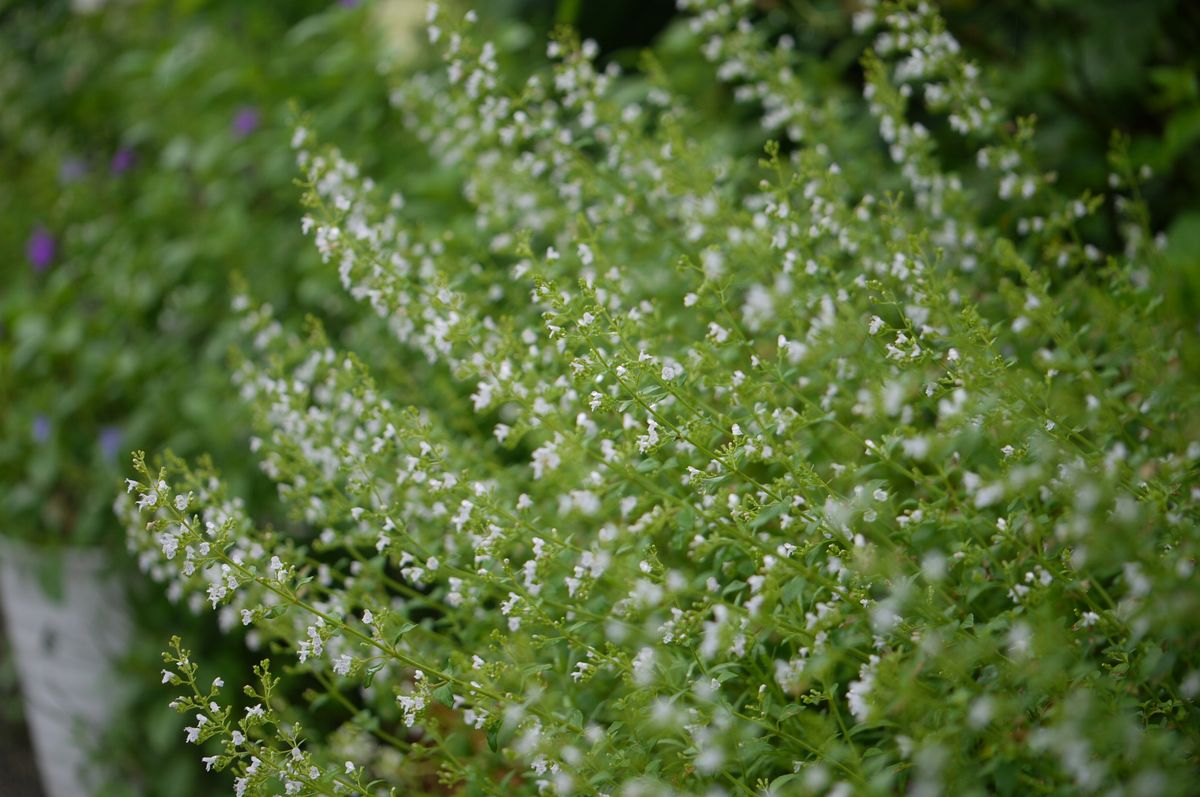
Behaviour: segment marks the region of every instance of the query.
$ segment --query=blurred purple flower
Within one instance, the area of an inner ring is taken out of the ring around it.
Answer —
[[[120,449],[123,438],[123,433],[120,427],[112,425],[108,425],[101,428],[99,436],[99,444],[104,461],[111,462],[115,461]]]
[[[123,174],[129,170],[134,166],[136,159],[136,154],[132,148],[123,146],[116,151],[113,156],[110,165],[110,170],[112,174],[117,175]]]
[[[57,249],[57,244],[54,238],[46,228],[39,226],[34,231],[27,243],[26,250],[27,257],[35,271],[43,271],[51,264],[55,257]]]
[[[39,443],[45,442],[49,438],[51,431],[51,424],[49,418],[44,415],[40,414],[35,417],[32,429],[34,440]]]
[[[64,160],[60,166],[59,179],[61,184],[68,184],[76,182],[82,179],[86,174],[88,170],[88,165],[84,158],[76,156],[72,156]]]
[[[340,3],[343,7],[350,8],[356,7],[358,4],[358,0],[340,0]]]
[[[259,127],[261,119],[259,111],[254,106],[244,106],[239,109],[234,118],[232,124],[232,128],[235,135],[239,137],[244,137],[250,135]]]

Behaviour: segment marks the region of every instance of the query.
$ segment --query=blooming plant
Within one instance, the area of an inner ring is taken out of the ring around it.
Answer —
[[[427,31],[446,68],[408,83],[392,98],[426,139],[430,153],[460,175],[474,224],[411,223],[402,194],[388,193],[301,124],[293,139],[307,194],[302,226],[349,293],[387,321],[398,368],[375,374],[313,324],[301,335],[241,294],[234,303],[251,344],[234,375],[259,429],[251,447],[305,534],[262,528],[210,466],[138,456],[119,509],[149,571],[251,631],[271,652],[239,699],[174,640],[163,673],[210,768],[232,771],[236,795],[257,794],[1026,794],[1187,794],[1198,773],[1200,651],[1196,466],[1200,456],[1194,332],[1161,315],[1151,270],[1161,255],[1139,192],[1146,176],[1114,139],[1110,194],[1062,195],[1034,150],[1034,120],[1010,117],[929,3],[868,4],[854,23],[872,42],[863,56],[863,100],[823,94],[802,80],[804,53],[754,20],[752,1],[682,0],[695,45],[774,137],[757,163],[709,137],[663,65],[649,59],[636,77],[596,65],[596,46],[561,33],[548,47],[553,71],[510,86],[496,45],[474,38],[472,21],[431,5]],[[1103,252],[1080,227],[1111,204],[1125,248]],[[971,170],[948,171],[939,154],[952,146],[977,153]]]
[[[121,477],[123,453],[133,447],[167,446],[185,453],[240,451],[248,419],[218,400],[227,381],[222,360],[236,336],[224,312],[229,266],[255,266],[252,283],[284,313],[302,318],[295,305],[338,310],[311,297],[330,294],[334,283],[315,269],[319,262],[293,240],[291,159],[275,142],[286,139],[287,97],[326,98],[331,94],[317,79],[295,80],[295,63],[307,64],[333,41],[357,41],[367,68],[373,67],[370,37],[358,30],[356,14],[336,8],[310,15],[301,9],[250,9],[216,0],[168,13],[145,4],[115,4],[91,14],[67,12],[56,4],[24,4],[7,15],[0,36],[0,155],[6,178],[0,189],[0,235],[8,246],[0,317],[0,534],[37,543],[120,547],[124,535],[110,514],[112,484]],[[302,25],[307,42],[266,50],[261,46]],[[364,81],[349,95],[360,105],[383,84]],[[323,126],[343,125],[347,111],[333,108],[316,120]],[[245,486],[251,475],[230,466],[228,475]],[[362,70],[354,61],[336,68],[351,74]]]
[[[183,3],[108,3],[92,12],[66,1],[4,4],[0,24],[0,274],[0,561],[26,543],[51,596],[72,570],[60,554],[85,546],[108,553],[105,574],[126,591],[135,629],[126,659],[113,667],[122,702],[114,720],[90,726],[79,746],[100,751],[97,767],[108,780],[92,797],[208,794],[202,767],[180,741],[181,719],[163,705],[158,684],[144,677],[170,630],[185,634],[211,667],[236,672],[249,666],[246,650],[224,644],[211,617],[185,618],[121,556],[126,534],[110,509],[130,448],[169,448],[190,457],[207,450],[226,464],[225,477],[264,517],[278,514],[268,503],[274,488],[243,452],[251,421],[248,408],[228,402],[227,350],[238,338],[237,323],[227,312],[230,267],[244,270],[256,296],[296,324],[317,308],[336,330],[351,329],[368,315],[337,290],[337,281],[295,229],[294,162],[287,147],[290,98],[317,107],[311,122],[316,130],[349,128],[372,140],[371,154],[411,177],[417,166],[402,155],[415,148],[398,135],[378,144],[387,84],[376,72],[382,47],[370,11],[322,1],[252,4],[223,0]],[[14,645],[0,644],[0,735],[7,740],[23,706],[14,681]],[[67,706],[30,698],[27,715],[67,716]],[[70,636],[45,653],[74,664],[70,645],[92,652],[85,642]],[[8,615],[35,623],[45,621],[13,600]],[[12,639],[22,632],[18,620],[6,623]],[[121,605],[105,611],[119,620]],[[0,793],[21,788],[5,782]]]

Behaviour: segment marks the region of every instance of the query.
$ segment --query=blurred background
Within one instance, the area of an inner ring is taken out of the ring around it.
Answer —
[[[298,328],[306,314],[319,315],[335,338],[387,368],[388,339],[375,320],[349,301],[300,232],[297,175],[288,141],[297,115],[381,182],[410,196],[410,216],[469,213],[454,175],[439,171],[387,101],[391,86],[431,63],[423,47],[424,0],[245,2],[241,0],[0,0],[0,558],[23,586],[3,592],[9,634],[0,636],[0,794],[42,795],[26,725],[39,706],[20,697],[19,627],[72,605],[71,590],[87,577],[116,585],[100,609],[113,620],[91,622],[92,633],[114,640],[114,718],[78,737],[79,749],[98,761],[90,793],[109,795],[195,795],[229,790],[219,775],[205,774],[159,684],[160,652],[170,634],[180,632],[214,672],[239,680],[256,656],[237,623],[192,610],[145,576],[127,553],[111,508],[134,449],[211,457],[264,523],[289,527],[248,450],[249,421],[228,378],[227,356],[240,337],[228,311],[231,274],[241,274],[255,299],[271,303],[282,321]],[[1168,299],[1162,311],[1200,320],[1200,4],[1184,0],[946,0],[949,28],[979,63],[1001,102],[1018,113],[1037,115],[1040,149],[1068,191],[1104,186],[1112,131],[1128,134],[1134,159],[1158,173],[1149,190],[1155,228],[1167,232],[1170,257],[1155,278]],[[558,24],[571,25],[600,44],[601,58],[636,70],[640,52],[651,48],[737,150],[753,156],[765,142],[751,109],[739,108],[692,48],[671,0],[490,0],[476,4],[511,73],[521,75],[543,65],[545,36]],[[755,13],[797,40],[807,80],[829,92],[859,96],[863,40],[851,31],[855,0],[759,0]],[[944,157],[970,164],[975,156],[948,136]],[[39,656],[64,655],[68,648],[41,633]],[[1116,241],[1101,217],[1094,235]]]

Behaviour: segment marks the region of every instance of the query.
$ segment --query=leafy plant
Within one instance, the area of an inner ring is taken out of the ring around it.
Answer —
[[[1187,793],[1197,774],[1197,459],[1195,330],[1168,313],[1154,273],[1164,255],[1141,191],[1147,176],[1117,137],[1107,187],[1065,195],[1039,156],[1034,120],[1009,115],[931,5],[905,2],[865,6],[853,23],[866,38],[861,99],[830,87],[794,39],[752,21],[753,3],[685,0],[691,26],[672,35],[707,57],[774,138],[757,161],[678,92],[669,63],[648,56],[636,76],[596,64],[597,46],[563,31],[549,46],[553,72],[507,83],[502,48],[473,34],[473,21],[431,6],[428,33],[446,68],[403,85],[392,97],[435,159],[458,175],[474,217],[407,215],[420,198],[377,183],[302,123],[293,139],[306,187],[303,228],[349,294],[379,314],[393,335],[386,367],[373,369],[311,322],[302,335],[242,292],[233,300],[250,345],[234,376],[256,419],[252,449],[293,514],[294,532],[262,525],[208,464],[139,456],[119,508],[156,574],[257,632],[272,650],[238,698],[175,639],[163,672],[208,767],[233,772],[235,793],[872,794]],[[973,156],[952,170],[924,119],[936,119]],[[1088,221],[1109,203],[1118,215],[1116,251],[1088,234]]]
[[[375,143],[389,124],[385,83],[377,72],[384,51],[372,12],[322,2],[265,6],[215,1],[189,4],[115,3],[93,14],[76,13],[63,2],[8,4],[0,13],[0,236],[5,257],[0,323],[0,533],[52,551],[63,546],[104,546],[112,553],[112,570],[128,592],[138,631],[122,674],[141,689],[102,739],[90,739],[114,781],[105,794],[202,794],[198,764],[180,748],[178,719],[154,695],[154,657],[171,631],[186,631],[216,667],[239,671],[246,654],[241,643],[231,646],[212,618],[191,619],[140,580],[123,553],[126,539],[111,512],[125,454],[131,447],[170,447],[191,457],[207,450],[227,462],[245,447],[251,417],[230,392],[226,362],[238,330],[227,314],[230,268],[241,268],[261,299],[272,301],[281,317],[296,320],[317,309],[351,340],[360,317],[296,234],[294,167],[287,149],[292,101],[320,106],[312,123],[326,131],[349,128]],[[270,484],[250,462],[226,474],[265,516],[277,516]],[[412,174],[411,147],[398,135],[388,147],[373,143],[366,157]],[[51,594],[61,575],[50,561],[44,575]]]
[[[263,8],[215,1],[172,10],[153,4],[115,4],[96,14],[71,14],[64,8],[17,7],[4,28],[3,159],[7,180],[1,196],[10,279],[4,295],[0,360],[4,433],[0,459],[6,485],[2,506],[4,533],[44,543],[96,544],[114,533],[110,509],[120,453],[133,447],[164,446],[190,456],[206,451],[226,459],[244,446],[249,417],[227,399],[226,353],[237,337],[227,316],[229,272],[237,269],[283,316],[297,319],[314,310],[346,327],[355,316],[309,249],[296,240],[294,172],[286,147],[294,102],[320,108],[312,123],[322,130],[356,129],[352,150],[364,152],[369,163],[412,174],[412,141],[397,135],[387,142],[386,84],[377,73],[387,48],[378,38],[373,12],[322,2]],[[244,488],[262,489],[247,469],[229,475]]]

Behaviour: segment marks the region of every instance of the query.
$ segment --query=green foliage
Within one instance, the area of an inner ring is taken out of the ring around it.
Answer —
[[[260,298],[272,301],[283,319],[318,311],[352,339],[355,315],[297,234],[295,172],[287,147],[294,102],[319,107],[311,122],[321,131],[357,130],[347,145],[372,164],[412,173],[411,144],[401,135],[387,135],[386,85],[377,72],[382,38],[371,14],[321,2],[260,5],[205,3],[115,3],[95,14],[73,13],[65,3],[11,4],[4,9],[0,37],[0,239],[4,258],[0,324],[0,531],[41,545],[106,545],[125,579],[138,630],[121,675],[141,686],[102,743],[104,768],[114,777],[105,794],[205,794],[198,763],[180,754],[180,723],[157,696],[154,660],[169,630],[185,631],[219,670],[240,671],[245,654],[210,618],[190,619],[140,579],[121,555],[125,540],[110,508],[131,447],[168,447],[192,457],[206,450],[228,462],[245,444],[251,418],[229,389],[227,357],[239,334],[229,314],[229,273],[239,270]],[[272,489],[251,461],[226,473],[265,515],[272,515]]]
[[[422,200],[408,207],[416,216],[450,216],[464,207],[450,173],[431,163],[387,107],[388,88],[380,70],[404,70],[423,57],[417,28],[424,6],[403,0],[362,8],[324,2],[253,4],[211,0],[181,3],[109,3],[89,14],[81,2],[8,3],[0,13],[0,237],[5,266],[0,316],[0,532],[45,546],[102,545],[119,554],[125,543],[110,510],[127,451],[135,447],[173,450],[190,457],[206,451],[228,464],[224,474],[264,517],[286,525],[270,484],[243,452],[251,418],[229,384],[228,354],[239,333],[228,311],[233,273],[291,324],[317,311],[340,339],[353,343],[370,330],[298,234],[294,161],[286,146],[297,108],[312,108],[306,122],[325,135],[334,135],[371,170],[422,187]],[[237,672],[244,655],[241,638],[226,637],[237,618],[190,620],[114,557],[124,574],[138,629],[122,675],[145,686],[105,737],[103,763],[114,772],[111,794],[203,794],[195,762],[180,756],[179,721],[163,708],[147,671],[169,630],[184,631],[218,672]],[[513,42],[531,38],[528,28],[508,22],[498,32]],[[16,688],[4,677],[5,698]]]
[[[433,160],[460,185],[470,213],[434,213],[429,183],[371,178],[308,121],[292,137],[305,188],[302,228],[345,292],[378,315],[391,337],[349,348],[311,321],[302,332],[245,292],[234,299],[247,345],[232,374],[255,419],[251,449],[291,514],[289,528],[269,526],[209,464],[139,456],[118,510],[157,578],[251,627],[272,653],[239,698],[206,678],[177,639],[165,658],[189,742],[206,745],[210,767],[233,773],[235,794],[373,794],[1188,794],[1200,771],[1200,631],[1196,628],[1200,437],[1193,321],[1168,311],[1163,274],[1182,247],[1161,236],[1146,196],[1156,179],[1125,134],[1075,175],[1101,174],[1101,184],[1074,185],[1026,112],[1001,93],[928,3],[866,4],[852,19],[828,17],[833,55],[748,2],[685,1],[687,16],[630,75],[564,29],[549,44],[551,67],[520,80],[503,37],[488,42],[470,17],[435,8],[428,31],[445,68],[402,81],[390,98]],[[712,88],[695,79],[699,53],[771,139],[756,156],[760,135],[708,114]],[[841,69],[859,62],[862,84],[849,92]]]
[[[4,532],[42,542],[96,543],[113,534],[109,509],[126,450],[145,445],[228,455],[245,438],[247,417],[226,399],[224,356],[235,339],[226,317],[228,273],[237,269],[286,316],[314,307],[336,318],[343,312],[308,254],[295,242],[291,164],[281,151],[289,124],[289,97],[321,105],[323,130],[350,127],[371,136],[384,125],[376,109],[385,96],[382,82],[370,79],[374,49],[362,15],[335,8],[314,16],[296,5],[288,11],[209,2],[174,12],[148,4],[121,5],[90,17],[30,7],[14,9],[5,27],[3,118],[5,188],[1,196],[7,264],[0,357],[3,415]],[[20,251],[39,228],[56,243],[46,262],[31,262]],[[248,487],[245,473],[229,475]]]

